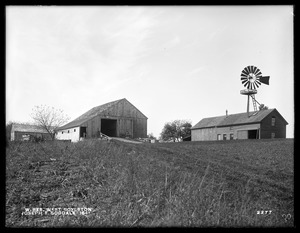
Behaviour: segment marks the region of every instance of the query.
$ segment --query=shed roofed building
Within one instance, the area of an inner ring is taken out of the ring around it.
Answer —
[[[248,117],[248,113],[242,113],[226,115],[214,117],[204,118],[191,128],[192,141],[220,140],[243,139],[254,139],[277,138],[286,138],[286,126],[288,123],[276,109],[267,109],[261,110],[257,112],[250,112],[251,117]]]
[[[81,138],[96,138],[100,136],[100,132],[108,136],[115,137],[119,137],[142,138],[147,137],[147,117],[131,103],[127,99],[123,98],[123,99],[118,100],[107,103],[93,108],[88,111],[74,120],[63,126],[58,128],[56,138],[66,140],[77,141]]]
[[[29,140],[32,138],[40,138],[46,140],[51,140],[51,135],[44,129],[36,125],[24,124],[16,123],[12,123],[8,133],[8,139],[12,141],[24,141]]]

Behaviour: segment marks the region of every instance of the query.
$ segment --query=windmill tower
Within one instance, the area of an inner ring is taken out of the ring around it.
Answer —
[[[257,110],[257,104],[260,105],[258,101],[255,98],[255,94],[257,94],[257,92],[256,88],[258,88],[261,83],[268,85],[269,85],[269,80],[270,76],[262,76],[261,72],[257,67],[253,66],[247,66],[242,70],[241,77],[242,83],[247,89],[242,90],[241,89],[240,94],[245,95],[247,95],[247,111],[248,117],[250,117],[249,112],[249,107],[250,97],[252,98],[253,106],[255,113],[252,115],[256,114]]]

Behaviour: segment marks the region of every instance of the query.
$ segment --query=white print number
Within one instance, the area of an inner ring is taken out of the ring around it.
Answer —
[[[292,215],[291,217],[291,214],[282,214],[283,219],[284,217],[285,222],[286,222],[291,219]]]
[[[272,210],[260,210],[256,212],[258,213],[256,214],[262,215],[271,214],[272,212]]]

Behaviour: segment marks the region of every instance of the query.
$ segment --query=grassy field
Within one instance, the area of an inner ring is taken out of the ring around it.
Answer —
[[[13,227],[118,227],[122,226],[129,227],[185,226],[190,227],[278,227],[294,227],[294,180],[293,139],[275,139],[273,140],[243,140],[207,142],[195,142],[143,144],[134,144],[117,141],[109,141],[89,140],[76,143],[55,142],[35,143],[10,143],[6,150],[6,227]],[[33,208],[40,208],[40,212],[32,212]]]

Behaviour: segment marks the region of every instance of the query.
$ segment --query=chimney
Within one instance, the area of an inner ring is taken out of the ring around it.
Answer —
[[[226,118],[228,115],[228,110],[226,108]]]

